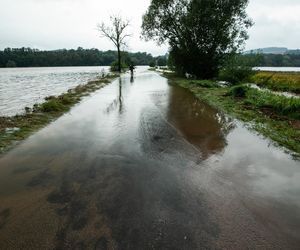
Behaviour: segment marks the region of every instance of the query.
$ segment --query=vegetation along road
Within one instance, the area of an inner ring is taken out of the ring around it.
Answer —
[[[231,118],[199,100],[189,91],[176,85],[172,81],[144,68],[138,68],[136,77],[125,75],[86,98],[67,113],[5,154],[0,159],[0,249],[191,249],[244,249],[246,245],[248,249],[299,249],[300,241],[299,162],[267,140],[247,129],[242,122]]]

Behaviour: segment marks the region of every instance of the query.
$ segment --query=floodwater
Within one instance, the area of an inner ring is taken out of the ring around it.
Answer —
[[[283,72],[300,72],[300,67],[255,67],[254,70],[266,71]]]
[[[198,100],[186,90],[173,85],[156,73],[139,68],[134,79],[126,75],[88,97],[62,117],[37,133],[0,158],[0,249],[118,249],[122,250],[161,249],[181,250],[187,249],[300,249],[300,164],[289,155],[266,140],[246,129],[241,122],[233,120]]]
[[[101,71],[108,71],[108,67],[45,67],[43,68],[0,68],[0,116],[13,116],[24,112],[24,107],[32,107],[35,103],[39,103],[43,102],[45,97],[53,95],[59,95],[65,92],[69,89],[85,83],[96,78],[101,75]]]

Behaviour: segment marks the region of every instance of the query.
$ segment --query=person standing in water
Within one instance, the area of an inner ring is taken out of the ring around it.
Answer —
[[[133,75],[135,67],[132,65],[129,66],[129,67],[131,74],[132,75]]]

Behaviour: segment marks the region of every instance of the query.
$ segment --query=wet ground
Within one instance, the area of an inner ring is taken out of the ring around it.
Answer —
[[[231,119],[196,99],[187,90],[174,86],[156,73],[139,68],[135,77],[125,76],[87,98],[64,116],[37,133],[8,153],[0,158],[0,249],[173,249],[300,249],[300,163],[264,139],[243,127],[242,123]]]

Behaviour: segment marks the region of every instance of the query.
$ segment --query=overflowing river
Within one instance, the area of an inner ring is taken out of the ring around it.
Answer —
[[[283,72],[300,72],[300,67],[256,67],[254,68],[255,70],[266,71]]]
[[[195,98],[190,92],[173,84],[156,73],[139,68],[134,79],[126,75],[88,97],[62,117],[37,133],[0,158],[0,249],[103,249],[126,250],[161,249],[167,250],[226,249],[300,249],[300,163],[279,148],[274,147],[271,142],[250,131],[240,122],[232,119]]]
[[[80,84],[84,84],[88,81],[94,79],[100,75],[102,71],[108,71],[108,67],[48,67],[44,68],[0,68],[0,116],[12,116],[24,112],[24,107],[32,107],[35,103],[39,103],[43,102],[45,97],[53,95],[59,95]]]

